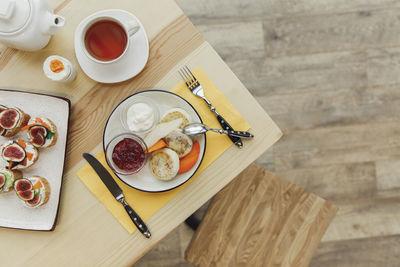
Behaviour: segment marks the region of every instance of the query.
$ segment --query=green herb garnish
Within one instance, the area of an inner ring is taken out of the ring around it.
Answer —
[[[46,139],[50,139],[55,136],[55,133],[50,131],[48,131],[48,133],[46,137]]]
[[[34,190],[34,195],[36,196],[40,194],[40,188],[38,188]]]

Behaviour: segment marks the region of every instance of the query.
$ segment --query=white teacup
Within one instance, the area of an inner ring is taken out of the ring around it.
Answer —
[[[127,22],[120,19],[116,17],[103,15],[99,15],[92,18],[85,24],[80,38],[81,45],[82,49],[88,58],[97,63],[102,64],[106,64],[113,63],[121,59],[125,54],[131,44],[131,37],[140,29],[140,25],[136,20],[132,20]],[[87,48],[85,40],[87,32],[94,24],[101,21],[112,21],[120,25],[125,32],[126,38],[126,43],[124,51],[116,58],[109,60],[102,60],[94,57],[91,53]]]

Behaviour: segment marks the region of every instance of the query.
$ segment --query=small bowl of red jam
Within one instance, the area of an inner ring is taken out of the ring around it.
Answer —
[[[126,175],[134,174],[138,172],[142,169],[145,164],[147,160],[147,147],[143,139],[137,135],[129,133],[125,133],[117,136],[110,141],[106,148],[106,159],[108,164],[113,171],[119,174]]]

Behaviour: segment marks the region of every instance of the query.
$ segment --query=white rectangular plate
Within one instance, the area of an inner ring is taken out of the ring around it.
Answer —
[[[30,177],[36,175],[46,178],[49,182],[51,189],[51,193],[48,203],[37,208],[27,208],[22,201],[18,199],[14,191],[6,193],[0,193],[0,226],[5,227],[32,230],[38,230],[47,231],[54,230],[59,204],[66,150],[70,104],[69,100],[63,98],[45,95],[16,91],[0,90],[0,103],[8,107],[18,107],[33,118],[38,117],[43,117],[51,119],[57,127],[58,133],[58,138],[57,142],[53,147],[40,149],[38,161],[31,167],[23,170],[23,177]],[[22,138],[21,139],[27,140],[27,131],[23,131],[11,138],[0,137],[0,144],[12,139]],[[0,158],[0,166],[7,166],[7,162]]]

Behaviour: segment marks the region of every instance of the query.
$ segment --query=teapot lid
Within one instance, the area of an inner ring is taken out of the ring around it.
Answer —
[[[31,4],[29,0],[0,0],[0,34],[11,34],[19,30],[24,27],[27,23],[29,19],[31,12]]]

